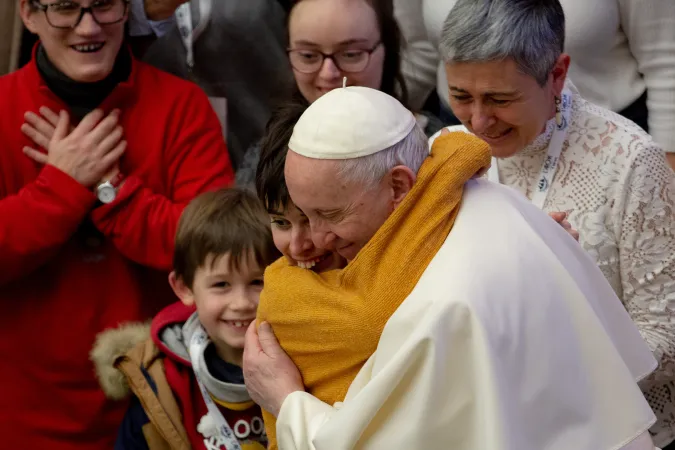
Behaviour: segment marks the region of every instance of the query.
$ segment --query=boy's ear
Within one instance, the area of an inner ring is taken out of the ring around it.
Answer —
[[[187,306],[194,306],[194,296],[191,289],[185,284],[182,278],[179,277],[178,278],[174,270],[169,275],[169,283],[174,292],[181,302]]]

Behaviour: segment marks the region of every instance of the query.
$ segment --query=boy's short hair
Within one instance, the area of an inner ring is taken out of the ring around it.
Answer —
[[[281,255],[273,244],[269,217],[260,201],[249,191],[239,188],[228,188],[201,194],[190,202],[184,210],[180,218],[176,235],[173,265],[175,274],[191,289],[197,269],[205,265],[209,256],[214,256],[212,264],[216,263],[221,256],[230,253],[229,261],[231,270],[238,270],[243,261],[252,254],[257,264],[263,268],[270,264]]]
[[[257,194],[269,213],[283,213],[290,202],[290,198],[285,181],[284,171],[285,161],[288,150],[288,145],[295,125],[310,104],[303,98],[294,98],[274,110],[266,127],[266,131],[260,143],[260,158],[257,166],[255,184]]]

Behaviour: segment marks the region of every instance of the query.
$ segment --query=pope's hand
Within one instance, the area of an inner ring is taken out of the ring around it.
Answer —
[[[303,381],[299,371],[293,362],[280,346],[270,325],[264,321],[258,328],[255,320],[249,327],[246,334],[243,361],[243,368],[246,386],[252,398],[260,407],[277,417],[283,403],[287,396],[296,391],[304,391]]]
[[[572,228],[571,224],[567,219],[567,213],[563,212],[553,212],[548,214],[569,233],[575,240],[579,241],[580,236],[578,231]]]

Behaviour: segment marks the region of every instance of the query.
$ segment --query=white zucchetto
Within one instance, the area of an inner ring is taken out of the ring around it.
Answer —
[[[289,142],[289,150],[306,157],[314,159],[350,159],[370,155],[386,149],[399,142],[408,135],[416,124],[415,116],[397,100],[381,91],[359,86],[351,86],[332,90],[318,99],[308,107],[295,126]]]

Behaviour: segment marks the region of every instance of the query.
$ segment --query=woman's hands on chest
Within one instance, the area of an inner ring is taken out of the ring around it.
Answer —
[[[30,158],[41,164],[49,164],[63,171],[85,187],[93,187],[117,172],[119,160],[126,150],[127,142],[123,138],[123,130],[119,123],[119,110],[114,110],[106,116],[101,110],[95,110],[86,115],[78,125],[73,127],[67,112],[62,111],[58,114],[43,106],[40,111],[41,116],[28,111],[24,116],[25,122],[20,129],[37,145],[47,150],[46,154],[32,147],[24,147],[24,153]]]

